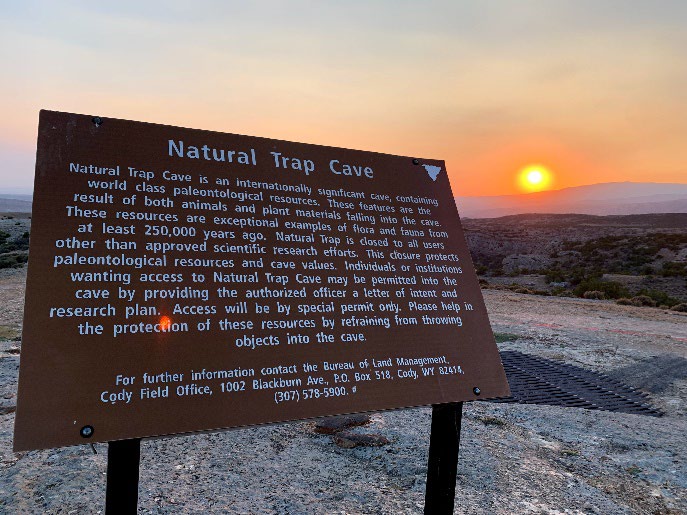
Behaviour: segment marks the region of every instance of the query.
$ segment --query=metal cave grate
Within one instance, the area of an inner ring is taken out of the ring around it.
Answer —
[[[647,394],[600,373],[515,351],[502,351],[501,357],[511,390],[511,396],[489,400],[493,402],[508,403],[540,404],[638,414],[659,417],[664,414],[647,403]]]

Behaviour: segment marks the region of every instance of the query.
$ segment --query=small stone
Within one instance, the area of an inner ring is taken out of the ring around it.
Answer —
[[[5,406],[0,406],[0,415],[5,415],[13,413],[17,410],[15,405],[3,405]]]
[[[380,435],[372,434],[364,434],[354,433],[346,431],[342,431],[332,436],[332,439],[337,446],[348,449],[358,447],[379,447],[388,444],[389,440]]]
[[[356,414],[354,415],[336,416],[319,419],[315,423],[314,432],[322,434],[333,434],[346,429],[353,427],[365,425],[370,422],[370,417],[366,414]]]

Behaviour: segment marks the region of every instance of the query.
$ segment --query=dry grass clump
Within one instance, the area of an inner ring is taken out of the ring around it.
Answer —
[[[638,306],[642,306],[655,307],[658,303],[653,299],[646,295],[640,295],[632,298],[634,305]]]
[[[534,292],[528,288],[520,287],[521,288],[516,288],[513,290],[515,293],[526,294],[533,294]]]
[[[615,302],[620,305],[629,305],[639,307],[655,307],[659,304],[655,300],[650,297],[646,295],[641,295],[630,298],[622,297]]]
[[[596,290],[592,290],[590,291],[585,291],[583,294],[583,298],[587,299],[591,299],[602,300],[606,298],[606,294],[602,291]]]

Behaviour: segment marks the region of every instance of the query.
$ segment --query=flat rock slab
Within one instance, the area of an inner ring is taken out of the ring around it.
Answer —
[[[333,434],[350,428],[370,424],[370,416],[366,414],[353,414],[355,415],[336,416],[323,418],[316,421],[314,431],[320,434]]]
[[[389,440],[381,435],[371,434],[363,434],[346,431],[343,431],[332,435],[332,439],[337,446],[349,449],[357,447],[379,447],[388,444]]]

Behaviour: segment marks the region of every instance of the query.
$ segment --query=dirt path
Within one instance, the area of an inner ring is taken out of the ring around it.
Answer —
[[[521,333],[534,337],[542,335],[553,336],[569,332],[573,339],[591,337],[604,347],[621,343],[626,347],[643,353],[660,352],[668,352],[687,357],[687,314],[653,308],[616,305],[613,301],[604,301],[569,298],[546,297],[518,294],[505,291],[485,290],[484,294],[493,327],[496,332],[501,327],[522,327]],[[598,333],[593,335],[584,333]]]

